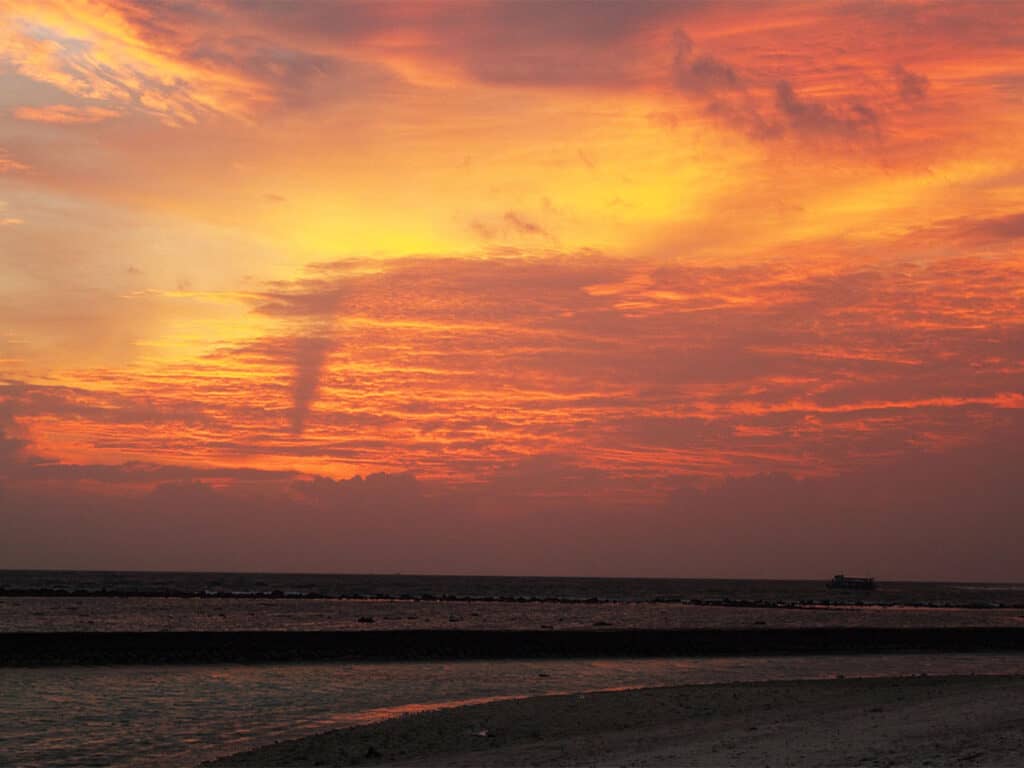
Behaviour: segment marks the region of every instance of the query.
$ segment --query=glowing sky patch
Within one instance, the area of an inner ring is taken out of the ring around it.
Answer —
[[[374,2],[272,3],[47,0],[0,4],[0,510],[13,533],[0,548],[0,566],[216,567],[226,541],[245,528],[253,555],[237,567],[336,570],[479,570],[700,575],[817,575],[816,570],[875,568],[878,575],[1024,579],[1004,543],[1024,537],[1019,474],[995,472],[1021,458],[1024,397],[1024,7],[1019,3]],[[202,512],[185,526],[218,532],[208,544],[154,545],[184,504]],[[858,532],[858,519],[884,520],[894,538],[879,549]],[[467,554],[472,529],[491,531],[488,555]],[[912,544],[911,530],[931,524],[933,551]],[[295,539],[283,550],[268,544],[286,519]],[[83,538],[80,548],[48,534],[65,524]],[[416,530],[425,552],[387,542]],[[121,531],[114,547],[94,535],[97,525]],[[351,534],[362,549],[318,548]],[[755,530],[762,548],[735,543]]]

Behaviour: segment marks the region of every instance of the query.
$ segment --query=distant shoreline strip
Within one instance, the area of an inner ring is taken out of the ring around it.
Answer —
[[[881,595],[874,597],[872,591],[850,590],[824,597],[808,597],[796,599],[760,598],[652,596],[648,597],[585,597],[526,595],[483,595],[440,593],[360,593],[328,594],[323,592],[270,590],[258,591],[231,591],[162,589],[140,590],[107,589],[21,588],[0,588],[0,598],[103,599],[260,600],[304,601],[309,600],[344,601],[379,601],[444,603],[537,603],[599,605],[634,604],[685,605],[706,607],[812,609],[841,607],[854,608],[1024,609],[1024,602],[968,600],[894,600],[891,596]]]
[[[787,629],[585,630],[450,630],[122,632],[30,632],[0,633],[0,667],[130,664],[261,663],[334,661],[381,661],[596,658],[840,654],[914,652],[1024,652],[1024,627],[880,628],[836,627]]]

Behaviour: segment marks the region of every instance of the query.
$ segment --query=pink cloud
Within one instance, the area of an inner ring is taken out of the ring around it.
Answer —
[[[16,107],[13,113],[17,119],[27,121],[60,124],[71,124],[94,123],[120,116],[120,111],[94,106],[50,105],[43,107]]]
[[[0,174],[13,172],[27,170],[28,166],[10,157],[9,152],[0,146]]]
[[[228,344],[178,372],[163,371],[158,388],[130,370],[93,373],[91,386],[6,385],[3,401],[46,446],[48,434],[73,423],[94,452],[251,466],[287,460],[322,469],[338,462],[364,469],[410,470],[421,476],[466,482],[534,454],[574,455],[579,465],[659,484],[674,473],[709,478],[780,471],[804,477],[884,462],[910,446],[950,447],[962,444],[1024,407],[1024,329],[1019,322],[1024,269],[1016,262],[963,258],[921,266],[792,268],[779,262],[726,268],[617,261],[590,255],[467,259],[412,258],[364,270],[355,262],[317,265],[301,280],[273,283],[249,294],[253,311],[278,324],[279,334]]]

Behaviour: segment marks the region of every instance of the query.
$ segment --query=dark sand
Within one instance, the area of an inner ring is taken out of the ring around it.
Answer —
[[[216,761],[217,766],[407,765],[426,766],[1024,766],[1024,677],[915,677],[706,685],[523,699],[423,713],[276,744]]]

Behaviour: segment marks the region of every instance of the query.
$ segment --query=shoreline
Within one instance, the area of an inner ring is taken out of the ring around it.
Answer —
[[[580,597],[526,595],[489,595],[382,593],[378,594],[310,592],[277,590],[240,592],[236,591],[163,589],[155,590],[38,588],[13,588],[0,586],[0,599],[35,598],[60,599],[136,599],[227,600],[250,601],[263,600],[302,601],[308,600],[369,603],[380,602],[493,604],[548,604],[605,606],[624,605],[686,605],[703,607],[750,608],[772,608],[800,610],[877,608],[914,609],[924,608],[969,610],[1024,609],[1024,601],[941,600],[895,601],[870,591],[862,592],[851,590],[838,595],[784,599],[772,598],[755,599],[724,597]]]
[[[798,628],[635,630],[454,630],[450,629],[335,631],[0,632],[0,667],[136,664],[273,663],[292,661],[413,661],[417,660],[591,658],[846,654],[907,652],[1024,652],[1024,627],[964,627],[910,628],[818,627]]]
[[[697,685],[525,698],[432,710],[281,742],[210,761],[203,766],[260,768],[323,765],[494,766],[541,765],[719,766],[816,765],[928,766],[954,764],[1024,766],[1024,676],[930,677],[919,676]]]

